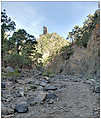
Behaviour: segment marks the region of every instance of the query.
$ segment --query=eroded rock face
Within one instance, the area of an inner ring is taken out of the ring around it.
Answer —
[[[100,78],[100,26],[98,23],[97,28],[95,28],[92,32],[90,38],[88,42],[87,48],[81,48],[75,45],[73,47],[73,51],[74,51],[73,55],[71,55],[69,59],[65,60],[66,59],[63,59],[61,55],[59,56],[57,56],[53,59],[55,59],[55,62],[52,62],[50,66],[49,68],[48,66],[48,69],[49,71],[57,73],[73,75],[78,74],[78,75],[80,74],[84,76],[84,77],[93,78],[97,80],[101,79]],[[65,56],[65,51],[64,54]]]

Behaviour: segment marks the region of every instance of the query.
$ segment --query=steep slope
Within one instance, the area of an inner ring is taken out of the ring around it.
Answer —
[[[74,54],[72,54],[74,55],[70,57],[69,61],[67,61],[65,66],[64,68],[64,72],[70,73],[73,74],[82,74],[88,77],[93,77],[100,78],[100,35],[99,37],[100,31],[100,26],[96,27],[92,33],[88,43],[87,48],[80,48],[76,47],[74,48],[75,50]]]
[[[86,77],[87,78],[93,78],[99,80],[100,78],[100,24],[98,20],[97,22],[94,29],[93,30],[90,37],[89,38],[87,45],[87,48],[82,47],[78,47],[76,44],[72,46],[74,53],[73,51],[73,55],[71,55],[69,59],[67,58],[67,59],[62,56],[66,56],[67,57],[66,54],[68,51],[69,50],[65,51],[64,51],[63,55],[59,55],[54,58],[55,60],[55,62],[51,62],[51,64],[47,69],[51,71],[51,72],[67,74],[78,74]]]

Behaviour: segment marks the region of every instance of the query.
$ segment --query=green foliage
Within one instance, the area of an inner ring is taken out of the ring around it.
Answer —
[[[14,65],[12,66],[17,66],[21,67],[24,63],[24,57],[18,54],[12,54],[8,56],[7,57],[6,55],[4,60],[8,63],[6,64],[10,64],[11,66]]]
[[[35,85],[30,85],[31,90],[33,90],[33,91],[37,89],[37,86]]]
[[[3,65],[5,60],[7,64],[8,63],[14,66],[18,65],[20,67],[22,65],[31,65],[32,63],[32,58],[34,62],[35,61],[34,58],[37,60],[36,56],[37,52],[35,46],[37,43],[36,38],[32,35],[28,34],[24,29],[20,29],[14,32],[11,31],[13,31],[15,30],[15,26],[16,26],[14,21],[10,20],[12,19],[6,15],[6,10],[3,10],[1,13],[1,37],[2,45],[1,43],[2,48],[1,46],[2,53],[1,53],[2,55],[2,59]],[[11,32],[14,33],[11,36]],[[10,33],[9,34],[9,35],[6,34]],[[32,55],[33,54],[35,55]]]
[[[44,76],[51,77],[55,76],[53,75],[55,74],[47,70],[45,70],[42,74]]]
[[[38,42],[37,47],[36,45],[38,52],[40,52],[42,55],[42,60],[41,60],[43,64],[43,66],[45,66],[50,62],[51,62],[54,57],[60,53],[59,51],[62,50],[60,49],[66,45],[69,45],[69,42],[58,35],[59,34],[54,33],[50,34],[48,33],[44,35],[43,35],[37,40]]]
[[[9,72],[5,75],[8,77],[16,78],[16,77],[20,76],[20,72],[19,74],[18,69],[14,69],[16,70],[13,72]]]
[[[87,44],[91,35],[91,33],[86,31],[83,36],[82,39],[82,45],[85,47],[87,47]]]
[[[12,31],[16,30],[15,29],[15,25],[16,26],[15,22],[11,20],[11,18],[7,16],[6,11],[7,10],[3,10],[1,13],[1,37],[2,45],[1,43],[2,59],[3,64],[4,66],[4,62],[5,60],[7,64],[8,63],[14,66],[18,65],[20,67],[22,65],[31,65],[32,63],[32,58],[34,62],[35,61],[34,58],[37,60],[36,55],[37,53],[35,45],[37,44],[36,38],[32,35],[28,34],[24,29],[18,29],[17,31],[13,32]],[[11,31],[12,32],[12,36],[11,33]],[[9,32],[9,36],[8,34]],[[33,54],[35,55],[32,55]]]
[[[27,54],[29,55],[31,52],[31,50],[35,49],[36,40],[34,36],[30,35],[23,29],[19,29],[18,31],[14,32],[11,38],[14,42],[15,41],[17,51],[18,55],[19,53],[23,53],[23,49],[26,53]]]
[[[50,55],[52,56],[49,56],[44,59],[43,60],[43,66],[45,66],[50,62],[51,62],[54,57],[54,55]]]
[[[67,51],[65,50],[70,49],[70,46],[66,45],[67,46],[62,47],[60,51],[60,53],[64,53],[64,51]]]
[[[32,63],[31,59],[26,57],[26,59],[24,56],[24,60],[23,65],[24,65],[28,66],[32,64]]]
[[[16,67],[14,71],[15,72],[5,72],[5,68],[2,72],[1,75],[2,78],[8,78],[9,77],[14,79],[14,81],[16,77],[20,76],[20,74],[18,70],[18,67]]]
[[[49,76],[48,72],[45,71],[41,74],[44,76]]]
[[[17,54],[15,53],[16,54],[11,54],[7,56],[4,57],[4,61],[11,66],[15,67],[16,66],[20,67],[25,66],[31,66],[32,65],[32,61],[29,57],[25,57],[22,55]]]
[[[72,32],[69,32],[67,40],[68,39],[72,40],[72,42],[74,42],[79,46],[87,47],[87,44],[90,38],[92,32],[95,27],[96,24],[99,24],[100,20],[100,14],[98,9],[94,14],[94,15],[89,14],[87,17],[88,17],[84,22],[83,27],[78,27],[80,26],[76,25],[75,26],[72,30]]]
[[[15,27],[16,26],[14,21],[12,21],[10,17],[7,16],[5,8],[1,13],[1,56],[3,61],[3,56],[5,56],[6,52],[9,47],[9,45],[7,48],[7,42],[8,44],[7,39],[10,34],[8,36],[7,33],[11,33],[9,32],[14,31]]]
[[[11,31],[15,29],[15,22],[11,20],[11,18],[7,16],[5,8],[1,13],[1,20],[2,26],[2,30],[6,32],[7,31]]]
[[[70,44],[69,46],[65,46],[61,48],[60,53],[63,57],[65,59],[69,59],[70,57],[73,53],[74,52],[72,46]]]

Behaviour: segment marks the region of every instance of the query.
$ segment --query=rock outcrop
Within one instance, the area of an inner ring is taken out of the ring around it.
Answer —
[[[69,44],[69,42],[65,40],[65,39],[61,37],[56,33],[50,33],[52,34],[46,33],[48,34],[45,34],[41,36],[40,37],[37,41],[38,41],[37,48],[39,53],[42,54],[42,59],[41,59],[44,66],[46,66],[49,62],[53,61],[52,60],[58,53],[61,49],[62,47],[70,45]]]
[[[70,58],[67,62],[66,60],[66,62],[63,73],[74,74],[80,74],[85,75],[85,76],[90,78],[91,77],[95,78],[100,79],[100,35],[99,37],[100,31],[100,25],[99,27],[95,28],[91,35],[91,36],[88,42],[87,48],[83,48],[75,47],[74,49],[74,53]]]

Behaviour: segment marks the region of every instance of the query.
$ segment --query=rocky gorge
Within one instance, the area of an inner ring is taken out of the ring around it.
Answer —
[[[69,41],[63,38],[55,32],[49,34],[47,27],[43,26],[43,34],[37,39],[33,36],[28,34],[24,29],[20,29],[13,33],[12,37],[5,39],[6,30],[10,31],[9,25],[5,26],[5,23],[12,23],[10,19],[7,20],[8,16],[6,15],[5,10],[2,13],[2,51],[1,84],[1,117],[4,118],[100,118],[100,11],[98,8],[93,15],[87,15],[88,19],[84,23],[82,27],[77,26],[76,24],[71,33],[70,31],[68,37]],[[15,25],[14,23],[13,29]]]

